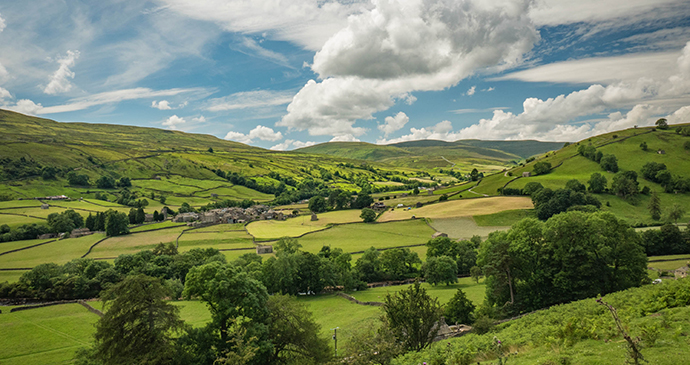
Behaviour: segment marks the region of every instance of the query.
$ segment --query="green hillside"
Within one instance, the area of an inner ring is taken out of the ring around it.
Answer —
[[[109,176],[116,180],[125,176],[132,180],[133,190],[144,195],[163,195],[173,198],[168,204],[179,205],[185,200],[193,205],[204,205],[215,198],[223,199],[268,201],[274,198],[271,191],[267,194],[239,185],[233,185],[213,171],[220,170],[254,180],[258,185],[278,187],[283,179],[292,179],[292,185],[287,186],[288,191],[301,181],[311,179],[323,181],[334,187],[357,191],[361,188],[354,183],[363,179],[370,182],[388,182],[388,176],[407,174],[411,177],[418,172],[408,168],[398,168],[370,161],[365,167],[363,161],[340,157],[327,157],[294,152],[271,151],[217,138],[209,135],[193,134],[176,131],[128,126],[84,123],[62,123],[0,110],[0,155],[4,159],[0,173],[0,196],[12,199],[64,194],[73,197],[94,198],[94,183],[102,176]],[[92,186],[73,187],[68,184],[65,177],[70,172],[88,176]],[[53,167],[57,170],[56,179],[41,179],[41,170],[45,167]]]
[[[441,169],[448,168],[455,164],[456,168],[463,171],[477,168],[481,171],[488,172],[500,170],[507,166],[512,166],[511,162],[515,162],[531,156],[560,148],[564,144],[559,142],[517,141],[496,141],[462,140],[451,142],[435,140],[421,140],[385,145],[379,145],[361,142],[331,142],[303,148],[296,151],[308,153],[328,155],[382,162],[397,166],[425,169]]]
[[[473,191],[481,194],[500,195],[498,189],[503,188],[521,189],[529,182],[540,182],[543,186],[553,189],[563,188],[569,180],[575,179],[586,185],[592,173],[599,173],[607,179],[609,188],[616,174],[603,170],[598,163],[578,154],[578,148],[582,145],[594,147],[604,155],[616,155],[620,172],[629,171],[636,171],[639,188],[647,187],[660,195],[662,208],[668,208],[675,203],[685,207],[690,207],[690,193],[665,193],[662,186],[643,177],[641,170],[646,163],[653,162],[665,164],[672,175],[681,178],[690,178],[690,151],[684,147],[690,138],[677,133],[675,128],[689,124],[671,126],[668,130],[661,130],[650,127],[646,128],[635,128],[599,135],[567,146],[559,150],[541,156],[534,161],[514,168],[505,173],[494,174],[483,179]],[[634,199],[624,199],[612,194],[595,194],[600,201],[605,204],[602,209],[611,211],[633,223],[653,223],[647,209],[649,195],[639,195]],[[526,177],[521,176],[526,172],[533,174],[534,165],[540,162],[549,162],[553,168],[548,174]],[[639,146],[645,142],[648,147],[646,152]]]

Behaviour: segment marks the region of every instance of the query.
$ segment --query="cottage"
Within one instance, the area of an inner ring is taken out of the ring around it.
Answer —
[[[195,213],[181,213],[174,217],[173,222],[177,223],[188,222],[194,221],[199,219],[199,215]]]
[[[688,271],[689,273],[690,269],[687,265],[675,270],[674,275],[676,279],[680,279],[685,278],[688,276]]]
[[[42,209],[44,210],[49,209],[49,205],[47,204],[42,204],[41,206],[41,210]]]
[[[434,232],[436,233],[432,234],[432,239],[440,237],[448,237],[448,234],[440,232]]]
[[[531,172],[523,172],[522,175],[522,177],[531,177]]]
[[[427,190],[428,195],[433,195],[433,190],[429,189],[430,190]]]
[[[79,229],[76,229],[71,232],[70,237],[71,238],[76,238],[94,234],[95,233],[91,231],[87,228],[83,228]]]
[[[153,222],[153,214],[145,214],[145,220],[143,221],[148,222]]]
[[[40,235],[36,238],[41,240],[48,239],[57,238],[57,234],[55,233],[45,233],[47,234]]]
[[[384,202],[375,202],[373,205],[373,209],[385,209],[386,207]]]
[[[316,214],[314,213],[312,213],[311,217],[311,221],[318,221],[318,218]]]

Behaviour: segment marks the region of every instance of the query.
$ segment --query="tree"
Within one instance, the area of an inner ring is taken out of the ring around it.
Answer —
[[[214,153],[214,151],[212,147],[209,147],[207,151],[210,153]]]
[[[478,285],[478,283],[483,273],[482,272],[481,268],[477,266],[473,266],[470,270],[470,276],[471,276],[473,280],[475,280]]]
[[[537,175],[541,175],[549,173],[551,169],[551,163],[542,161],[541,162],[537,162],[533,167],[533,172]]]
[[[365,223],[369,223],[375,221],[376,217],[376,212],[373,210],[369,208],[363,208],[361,212],[360,218],[362,218]]]
[[[606,177],[599,173],[595,173],[591,174],[590,179],[588,183],[589,187],[588,188],[589,192],[598,194],[603,193],[606,189],[608,183]]]
[[[477,181],[479,178],[479,173],[477,169],[475,168],[474,167],[470,174],[470,177],[472,181]]]
[[[140,224],[145,222],[145,216],[146,216],[143,208],[141,207],[139,207],[136,212],[136,224]]]
[[[297,253],[302,246],[296,238],[286,236],[281,238],[280,238],[274,246],[277,252],[277,255],[287,255]]]
[[[609,154],[611,155],[606,155],[601,158],[600,164],[601,168],[605,171],[609,171],[615,173],[619,171],[618,163],[617,159],[615,155]]]
[[[104,225],[104,229],[107,236],[116,236],[125,234],[129,233],[128,225],[129,219],[127,214],[118,212],[114,210],[110,209],[104,213],[105,220]]]
[[[417,271],[415,267],[416,264],[421,264],[421,261],[416,252],[411,252],[409,248],[393,248],[383,251],[380,256],[380,262],[383,271],[390,280],[402,280],[408,277],[408,275],[413,274]]]
[[[438,256],[436,257],[429,257],[423,268],[426,280],[428,282],[433,285],[444,283],[447,285],[457,282],[457,276],[458,270],[456,261],[447,256]]]
[[[681,219],[685,212],[685,209],[680,205],[676,203],[669,210],[668,215],[668,219],[677,223],[678,220]]]
[[[266,304],[268,311],[268,328],[269,338],[273,346],[267,363],[272,364],[301,363],[313,363],[318,364],[327,363],[331,358],[331,350],[327,339],[319,337],[320,327],[314,320],[312,315],[307,309],[304,303],[298,301],[292,296],[276,294],[270,297]]]
[[[663,130],[665,130],[669,128],[666,118],[659,118],[655,123],[658,129]]]
[[[638,187],[637,176],[634,171],[629,171],[627,172],[619,173],[614,176],[611,187],[611,191],[615,194],[625,199],[626,199],[638,193]]]
[[[173,339],[176,333],[182,328],[184,323],[179,317],[179,308],[166,302],[164,298],[169,294],[159,280],[140,274],[135,276],[129,276],[119,283],[114,285],[101,296],[107,309],[104,315],[96,324],[95,343],[91,355],[95,361],[105,364],[168,364],[173,361],[174,353]]]
[[[473,313],[475,309],[475,305],[467,298],[465,293],[462,289],[458,289],[453,297],[445,306],[445,319],[447,323],[470,324],[474,321]]]
[[[437,323],[442,315],[442,309],[437,298],[430,297],[418,281],[407,288],[385,296],[383,309],[384,313],[383,318],[384,325],[389,328],[395,338],[402,343],[407,350],[419,351],[429,346],[438,333],[439,327]]]
[[[234,320],[241,316],[247,320],[246,326],[248,334],[260,338],[265,337],[265,323],[269,314],[266,305],[268,294],[263,284],[242,270],[219,262],[213,262],[191,268],[186,276],[185,285],[183,296],[188,299],[193,298],[198,298],[206,304],[211,314],[211,322],[208,327],[214,334],[214,344],[218,358],[223,352],[234,350],[233,345],[227,342],[231,339]]]
[[[380,258],[381,253],[373,247],[371,247],[365,251],[361,257],[355,262],[355,270],[358,274],[361,280],[368,282],[375,282],[383,279],[383,273]]]
[[[506,290],[509,295],[510,304],[515,304],[515,298],[514,283],[513,272],[516,270],[514,257],[510,251],[510,243],[506,232],[495,231],[491,233],[488,239],[481,244],[477,262],[487,276],[487,298],[490,304],[501,305],[505,302]]]
[[[112,177],[106,176],[102,176],[97,180],[96,184],[99,189],[111,189],[115,187],[115,181]]]
[[[74,172],[69,172],[67,176],[68,182],[70,185],[79,186],[88,186],[90,185],[89,178],[87,175],[79,174],[79,175]]]
[[[347,360],[347,365],[369,365],[373,364],[384,365],[389,365],[392,359],[406,352],[401,342],[397,341],[391,330],[384,326],[379,326],[371,323],[366,327],[360,327],[354,330],[348,341],[344,347],[344,356]]]
[[[167,199],[165,196],[161,195],[159,198],[159,202],[162,204],[166,204],[165,203]]]
[[[126,188],[130,187],[132,186],[131,181],[129,177],[123,177],[119,179],[116,185],[119,187]],[[153,194],[153,193],[154,192],[150,193]]]
[[[648,206],[649,211],[651,215],[652,219],[658,221],[661,217],[661,204],[660,199],[657,193],[656,192],[652,192]]]
[[[571,179],[565,184],[566,189],[569,189],[578,192],[586,192],[586,187],[576,179]]]
[[[418,195],[420,192],[418,188],[416,187],[415,187],[412,192],[413,195]]]
[[[646,142],[644,141],[639,145],[642,150],[644,151],[648,151],[648,146]]]
[[[51,167],[44,167],[41,172],[41,175],[44,180],[55,180],[57,172],[55,168]]]
[[[351,205],[352,208],[357,209],[362,209],[368,207],[372,205],[374,201],[372,197],[370,195],[366,194],[360,193],[355,200]]]
[[[544,188],[542,184],[538,182],[529,182],[523,187],[522,192],[525,195],[531,195],[535,193]]]
[[[308,207],[312,212],[317,213],[321,213],[326,211],[327,209],[327,204],[325,199],[321,196],[313,196],[309,201]]]

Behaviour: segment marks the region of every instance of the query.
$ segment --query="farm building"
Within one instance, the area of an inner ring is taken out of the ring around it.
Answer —
[[[523,172],[522,175],[522,177],[531,177],[531,172]]]

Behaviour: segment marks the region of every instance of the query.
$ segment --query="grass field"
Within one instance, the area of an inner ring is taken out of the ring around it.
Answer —
[[[0,268],[31,268],[43,263],[50,263],[63,264],[84,255],[92,244],[105,237],[105,234],[96,234],[77,238],[63,239],[40,246],[29,249],[0,256]]]
[[[14,282],[18,282],[20,277],[27,271],[11,270],[13,271],[0,271],[0,283],[4,282],[8,282],[12,283]]]
[[[252,222],[246,226],[249,233],[258,239],[274,239],[286,236],[295,237],[310,232],[321,230],[331,224],[355,222],[361,222],[360,216],[361,210],[341,210],[318,214],[318,221],[311,221],[310,215],[303,215],[283,221],[271,220],[258,221]]]
[[[472,217],[459,217],[455,218],[441,218],[433,219],[430,224],[438,231],[448,234],[449,237],[457,239],[468,239],[476,235],[484,238],[488,237],[489,233],[499,230],[508,230],[511,226],[479,226]]]
[[[10,313],[4,310],[0,317],[0,364],[15,364],[30,365],[55,364],[70,363],[76,350],[81,347],[90,346],[94,329],[93,325],[99,317],[78,304],[64,304],[60,305]]]
[[[524,218],[530,217],[534,217],[534,213],[533,210],[508,210],[492,214],[482,215],[477,215],[473,216],[474,222],[479,226],[510,226]]]
[[[97,258],[116,257],[122,254],[132,254],[147,249],[151,249],[160,243],[174,242],[183,230],[188,228],[185,226],[178,227],[164,230],[135,233],[121,236],[111,237],[97,245],[87,257],[92,258]]]
[[[15,228],[22,225],[29,224],[36,224],[47,223],[44,219],[33,218],[31,217],[12,214],[5,213],[7,212],[11,212],[11,210],[8,210],[0,212],[0,225],[6,224],[11,228]]]
[[[485,285],[482,278],[478,284],[468,276],[467,278],[459,278],[457,283],[449,285],[431,285],[427,283],[422,283],[422,287],[425,288],[430,296],[438,298],[441,304],[446,304],[454,296],[458,289],[462,289],[465,293],[468,299],[478,306],[485,300]],[[372,288],[349,294],[361,301],[371,301],[382,302],[388,293],[392,294],[400,290],[407,289],[410,285],[401,285],[397,286],[392,286]]]
[[[434,219],[491,214],[507,210],[524,209],[530,209],[533,207],[531,199],[524,197],[490,197],[488,198],[467,199],[461,200],[444,202],[436,204],[424,206],[420,208],[404,209],[396,209],[385,212],[378,220],[383,222],[404,219],[408,219],[413,216],[420,217],[425,217]]]
[[[361,223],[338,226],[299,238],[299,242],[305,251],[316,253],[326,244],[334,248],[340,248],[347,252],[354,252],[363,251],[373,246],[380,249],[406,245],[425,244],[434,232],[423,220],[413,220],[409,221],[384,223]]]
[[[35,240],[26,240],[14,241],[4,242],[0,243],[0,253],[4,253],[10,251],[27,247],[42,243],[47,242],[53,241],[55,239],[37,239]],[[7,254],[10,255],[12,254]]]
[[[250,235],[243,231],[223,232],[200,232],[193,230],[184,233],[179,239],[179,251],[184,252],[196,248],[206,248],[210,247],[218,249],[223,249],[256,248]]]
[[[648,257],[649,261],[647,266],[653,268],[660,270],[668,271],[672,271],[677,269],[686,265],[690,265],[690,254],[683,254],[681,255],[652,256]]]
[[[148,223],[138,227],[130,228],[130,232],[134,233],[148,231],[156,229],[172,227],[186,226],[186,223],[175,223],[170,220],[162,222],[156,223]]]

